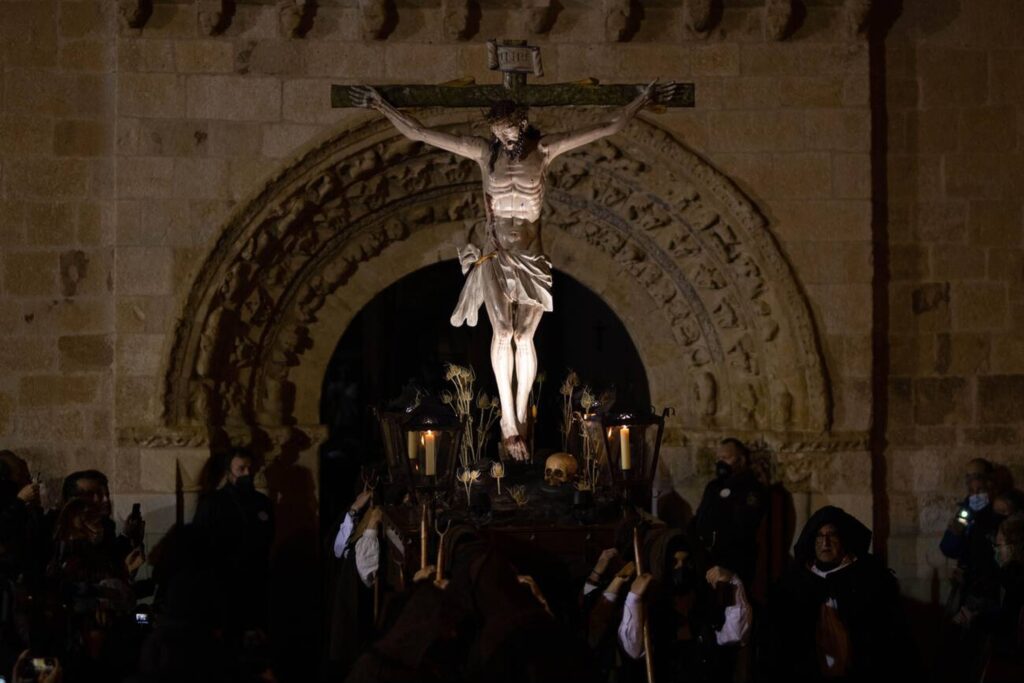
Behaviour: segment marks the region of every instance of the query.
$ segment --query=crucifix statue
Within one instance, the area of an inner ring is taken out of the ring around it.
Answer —
[[[458,254],[466,280],[450,323],[475,326],[481,305],[485,308],[493,329],[491,357],[502,413],[500,424],[505,450],[517,461],[529,458],[524,437],[529,397],[538,366],[533,337],[544,312],[553,311],[551,263],[543,250],[540,229],[547,168],[557,156],[623,130],[631,118],[647,106],[693,106],[693,84],[597,85],[595,81],[547,85],[526,85],[526,74],[542,75],[539,49],[518,41],[488,42],[490,67],[503,72],[503,85],[380,86],[332,86],[332,104],[336,107],[360,106],[381,112],[406,137],[470,159],[480,165],[486,212],[486,231],[483,245],[467,244]],[[397,109],[404,106],[490,107],[486,116],[491,138],[454,134],[425,127],[416,118]],[[529,124],[527,106],[582,106],[621,106],[620,111],[606,122],[570,132],[542,133]]]

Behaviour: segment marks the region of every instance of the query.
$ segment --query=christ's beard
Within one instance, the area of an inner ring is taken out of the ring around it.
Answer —
[[[518,137],[511,147],[502,145],[502,149],[508,160],[515,162],[521,161],[524,155],[525,147],[525,136]]]

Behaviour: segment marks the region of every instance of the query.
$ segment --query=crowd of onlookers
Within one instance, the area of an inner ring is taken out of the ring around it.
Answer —
[[[252,486],[253,457],[237,449],[212,457],[209,470],[219,485],[202,496],[192,523],[173,527],[151,550],[146,547],[145,521],[137,504],[117,531],[106,475],[96,470],[77,471],[64,478],[58,506],[44,510],[39,482],[33,480],[27,463],[11,451],[0,451],[0,679],[17,683],[108,682],[154,683],[186,680],[199,682],[274,681],[267,657],[267,567],[273,528],[271,501]]]
[[[373,593],[377,572],[385,572],[381,503],[401,504],[405,491],[384,486],[376,501],[365,491],[358,495],[324,547],[334,576],[325,598],[324,660],[304,667],[326,681],[643,681],[649,668],[656,681],[849,680],[919,678],[925,670],[911,636],[895,576],[871,550],[871,531],[849,513],[830,505],[813,513],[798,536],[790,566],[766,590],[757,557],[759,533],[771,495],[755,474],[743,443],[729,438],[719,446],[715,473],[690,521],[673,525],[627,507],[613,546],[603,551],[583,583],[534,544],[502,541],[473,525],[454,523],[432,556],[445,558],[441,572],[432,564],[408,579],[404,590]],[[236,448],[210,458],[211,487],[201,497],[192,522],[175,526],[148,549],[144,518],[136,505],[117,529],[106,476],[96,469],[71,473],[63,481],[58,504],[47,510],[26,462],[10,451],[0,451],[0,676],[9,681],[243,682],[276,680],[268,635],[269,556],[274,533],[274,507],[253,485],[256,464],[250,453]],[[1001,483],[991,462],[976,459],[966,466],[966,496],[956,509],[939,547],[956,565],[937,669],[940,680],[1024,681],[1024,501],[1015,489]]]

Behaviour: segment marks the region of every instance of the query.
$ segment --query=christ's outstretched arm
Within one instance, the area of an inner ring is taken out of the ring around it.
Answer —
[[[459,136],[428,128],[414,117],[397,109],[384,100],[376,90],[369,86],[357,86],[352,89],[354,103],[361,107],[373,109],[379,112],[389,119],[399,132],[409,139],[427,144],[479,162],[489,154],[488,142],[483,139],[473,136]]]
[[[658,84],[655,82],[648,85],[634,101],[624,107],[615,118],[605,123],[597,124],[577,131],[543,136],[540,143],[549,160],[582,146],[622,131],[630,120],[641,110],[647,106],[671,98],[677,87],[675,83]]]

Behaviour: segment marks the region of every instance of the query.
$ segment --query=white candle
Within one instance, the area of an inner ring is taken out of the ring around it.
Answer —
[[[436,476],[436,449],[435,436],[432,431],[426,431],[424,435],[425,451],[425,476]]]
[[[419,434],[415,431],[409,431],[407,434],[407,451],[409,460],[415,460],[418,458]]]
[[[620,430],[621,470],[630,470],[632,465],[631,460],[631,455],[629,437],[629,428],[626,426],[622,426]]]

